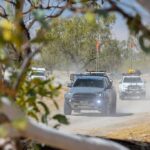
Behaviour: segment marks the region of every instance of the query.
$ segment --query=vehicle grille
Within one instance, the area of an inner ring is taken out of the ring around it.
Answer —
[[[78,101],[83,100],[90,101],[96,99],[96,94],[88,93],[77,93],[73,95],[72,100],[74,100]]]
[[[140,86],[136,85],[132,85],[128,86],[128,89],[131,90],[140,90],[142,88]]]

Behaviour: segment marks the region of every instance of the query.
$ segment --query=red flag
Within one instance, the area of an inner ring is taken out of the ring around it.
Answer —
[[[99,51],[100,49],[100,42],[98,41],[96,41],[96,51]]]

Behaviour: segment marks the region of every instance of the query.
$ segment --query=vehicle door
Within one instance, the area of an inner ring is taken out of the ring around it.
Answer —
[[[113,81],[108,83],[112,84],[110,86],[110,87],[112,94],[112,96],[115,100],[117,96],[117,94],[116,89],[114,85],[113,86]]]
[[[105,91],[104,89],[105,93],[105,96],[106,100],[110,101],[111,95],[111,91],[109,87],[109,84],[106,78],[104,80],[104,85]]]
[[[123,81],[123,80],[122,78],[119,82],[119,92],[121,92]]]
[[[113,100],[115,96],[115,92],[113,88],[112,83],[109,81],[108,81],[107,77],[105,81],[106,87],[107,88],[105,88],[108,94],[110,102],[111,101]]]

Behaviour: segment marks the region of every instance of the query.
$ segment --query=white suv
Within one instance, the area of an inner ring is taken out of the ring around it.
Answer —
[[[132,97],[145,98],[146,92],[145,87],[145,83],[141,77],[137,75],[127,75],[123,76],[122,80],[119,85],[119,93],[120,99],[130,98]]]
[[[47,79],[46,74],[46,69],[45,68],[41,68],[37,67],[39,68],[35,67],[33,67],[32,66],[31,71],[29,74],[28,79],[31,80],[35,79],[36,78],[43,80],[46,80]]]

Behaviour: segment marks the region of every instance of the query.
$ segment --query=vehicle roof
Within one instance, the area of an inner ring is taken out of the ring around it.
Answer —
[[[70,80],[75,80],[82,77],[87,77],[85,78],[92,77],[93,78],[94,77],[99,77],[97,78],[101,77],[104,77],[108,79],[109,79],[108,74],[107,76],[106,72],[85,72],[85,73],[71,74],[70,76]],[[95,78],[95,79],[96,79],[96,78]]]
[[[102,71],[100,72],[86,72],[84,73],[93,74],[103,74],[107,72]]]
[[[107,77],[107,76],[106,72],[84,72],[86,73],[72,74],[78,77],[83,76],[102,76],[103,78],[103,76]]]
[[[41,67],[33,67],[30,69],[37,71],[46,71],[46,69]]]
[[[140,74],[138,73],[122,73],[123,76],[140,76]]]
[[[94,80],[98,79],[96,80],[102,80],[106,78],[107,77],[101,76],[80,76],[76,79],[96,79]]]
[[[133,75],[131,76],[123,76],[123,78],[138,78],[136,77],[140,78],[142,77],[137,75]]]

